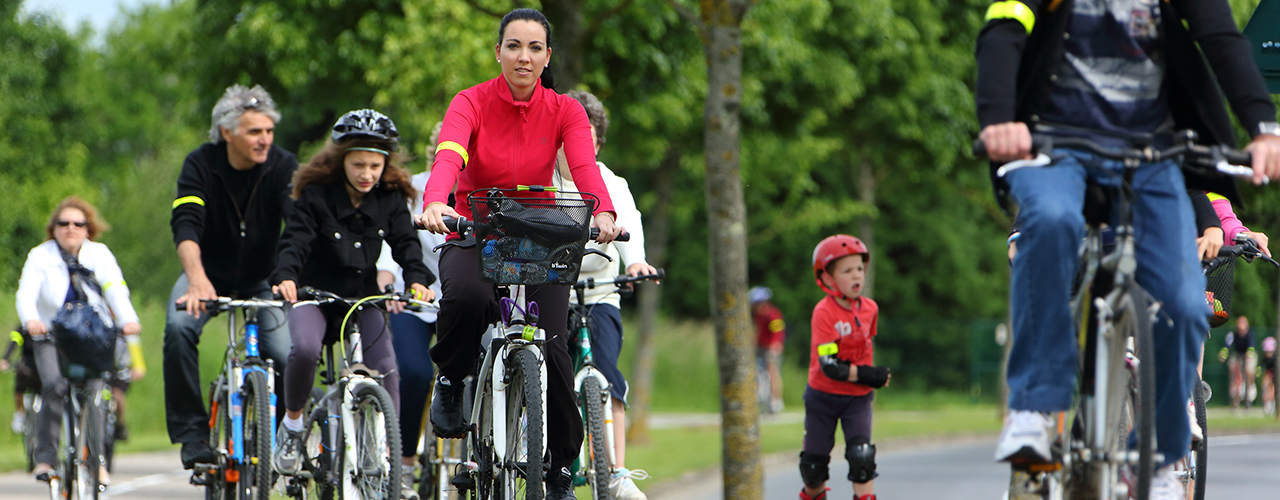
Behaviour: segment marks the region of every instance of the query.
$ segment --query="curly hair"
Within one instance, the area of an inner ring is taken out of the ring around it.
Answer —
[[[564,94],[578,101],[583,107],[588,117],[590,123],[596,131],[598,145],[602,145],[606,143],[606,134],[609,124],[607,112],[598,98],[591,93],[579,90],[571,90]]]
[[[326,184],[342,182],[344,177],[343,162],[349,148],[358,147],[374,148],[391,152],[378,183],[373,189],[402,193],[408,201],[417,195],[411,184],[409,172],[400,165],[410,160],[404,154],[394,151],[394,145],[389,141],[365,137],[360,137],[339,143],[335,143],[327,139],[325,146],[305,164],[300,166],[292,178],[293,189],[291,197],[297,200],[306,186],[312,184]]]
[[[268,92],[259,85],[248,88],[238,84],[228,87],[211,112],[212,123],[209,132],[209,142],[216,144],[223,142],[221,130],[225,129],[234,133],[240,124],[240,119],[244,112],[251,110],[262,113],[271,119],[273,123],[277,123],[281,120],[281,116],[273,100]]]
[[[45,228],[46,235],[49,240],[54,239],[54,231],[60,215],[63,210],[70,208],[78,209],[85,215],[87,238],[92,241],[96,241],[97,236],[109,229],[109,225],[99,217],[99,213],[93,205],[74,195],[61,200],[51,214]]]

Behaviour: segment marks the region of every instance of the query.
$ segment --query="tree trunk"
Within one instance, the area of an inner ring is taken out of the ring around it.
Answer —
[[[649,280],[640,285],[639,305],[640,325],[635,337],[636,347],[636,359],[631,380],[632,401],[628,418],[627,441],[632,444],[643,444],[649,441],[649,414],[651,409],[653,373],[655,351],[653,342],[661,298],[661,288]],[[668,238],[669,216],[673,180],[676,175],[680,158],[679,148],[673,145],[668,150],[657,172],[654,187],[657,197],[654,205],[645,219],[646,256],[649,264],[660,268],[664,265]]]
[[[742,66],[741,20],[751,4],[746,0],[701,0],[705,55],[708,69],[708,89],[704,114],[705,130],[706,194],[709,232],[711,296],[721,386],[724,496],[725,500],[757,500],[763,498],[763,477],[760,452],[759,416],[755,394],[755,347],[747,297],[746,215],[740,171],[739,113],[740,109]]]
[[[875,207],[875,190],[876,184],[874,169],[868,160],[862,159],[860,170],[859,199],[868,207]],[[874,252],[875,248],[874,229],[874,216],[869,215],[861,217],[860,223],[860,238],[869,250]],[[863,295],[869,298],[873,298],[874,284],[874,265],[867,267],[864,282]]]
[[[583,74],[583,60],[586,47],[589,42],[584,21],[584,0],[543,0],[542,11],[552,25],[554,31],[553,36],[552,68],[554,71],[555,85],[557,93],[564,93],[574,89],[581,81]]]

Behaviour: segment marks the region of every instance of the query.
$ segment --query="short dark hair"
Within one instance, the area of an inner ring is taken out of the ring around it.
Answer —
[[[503,17],[500,23],[497,43],[501,45],[507,25],[512,21],[523,20],[537,22],[543,26],[547,35],[547,44],[549,48],[553,47],[552,30],[548,20],[542,13],[537,10],[530,8],[520,8],[511,11]],[[543,87],[550,89],[554,89],[554,78],[551,71],[551,68],[547,67],[542,70],[540,81]]]
[[[606,110],[598,98],[589,92],[577,90],[571,90],[565,94],[581,103],[588,117],[589,121],[596,132],[598,144],[603,145],[606,141],[606,133],[609,125],[609,121]]]

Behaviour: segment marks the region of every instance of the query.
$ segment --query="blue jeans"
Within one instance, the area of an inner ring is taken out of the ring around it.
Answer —
[[[1066,411],[1071,405],[1079,359],[1069,303],[1070,288],[1078,266],[1078,250],[1086,229],[1082,211],[1087,179],[1105,185],[1120,185],[1122,164],[1074,150],[1055,150],[1055,156],[1062,155],[1051,167],[1019,169],[1007,175],[1012,194],[1020,207],[1021,234],[1014,263],[1010,298],[1014,336],[1007,377],[1010,389],[1010,409],[1046,412]],[[1137,282],[1157,300],[1171,321],[1156,321],[1153,332],[1155,346],[1157,451],[1163,454],[1166,465],[1188,454],[1190,435],[1186,405],[1191,391],[1199,347],[1208,329],[1208,308],[1204,300],[1205,280],[1196,255],[1194,217],[1180,168],[1172,162],[1142,165],[1134,175],[1133,221],[1137,246]]]
[[[198,344],[204,327],[211,317],[206,313],[197,318],[185,312],[173,309],[174,302],[188,291],[187,277],[182,273],[173,287],[167,306],[163,353],[164,390],[167,426],[172,443],[207,442],[209,438],[209,416],[204,404],[206,392],[201,389],[200,378]],[[286,317],[282,310],[265,308],[258,311],[260,352],[264,358],[273,360],[276,377],[275,384],[278,401],[283,401],[284,384],[282,378],[290,344],[289,331],[285,329]],[[254,297],[272,299],[271,291],[265,280],[243,290],[218,290],[218,294],[235,298]],[[226,341],[220,334],[215,340],[215,347],[222,350]],[[284,404],[277,404],[277,417],[284,412]]]
[[[431,389],[434,377],[434,368],[429,352],[432,338],[435,334],[436,324],[425,322],[419,317],[409,313],[397,313],[389,316],[393,347],[398,363],[400,399],[400,424],[402,440],[402,456],[409,457],[416,455],[428,394]]]

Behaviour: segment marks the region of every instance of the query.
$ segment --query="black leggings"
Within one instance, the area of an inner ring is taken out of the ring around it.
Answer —
[[[284,373],[285,389],[285,407],[291,411],[302,411],[306,406],[314,380],[326,333],[330,330],[337,331],[346,312],[345,308],[322,308],[312,303],[291,308],[288,320],[292,343]],[[396,358],[392,347],[391,334],[384,319],[382,310],[376,307],[366,307],[351,319],[359,321],[363,347],[364,364],[385,375],[382,385],[389,393],[399,416],[399,375],[396,369]]]
[[[431,359],[436,362],[442,375],[454,383],[460,382],[473,371],[481,351],[480,340],[488,324],[498,321],[499,311],[494,285],[481,281],[476,247],[464,248],[451,246],[445,248],[440,258],[440,272],[442,295],[437,324],[439,338],[430,352]],[[568,289],[566,285],[527,286],[528,301],[538,303],[540,321],[538,325],[547,332],[547,341],[543,347],[547,364],[548,378],[546,419],[552,470],[570,465],[579,453],[583,437],[583,427],[574,392],[572,364],[567,347]]]

